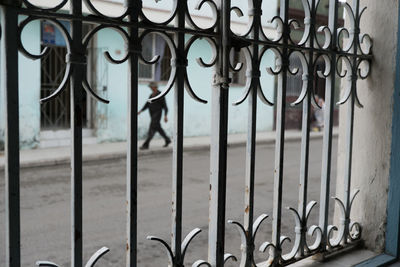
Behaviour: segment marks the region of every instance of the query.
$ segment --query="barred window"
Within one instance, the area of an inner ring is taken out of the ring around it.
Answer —
[[[290,56],[290,67],[293,71],[293,69],[298,69],[297,75],[288,75],[287,82],[287,97],[298,97],[301,93],[303,82],[302,80],[303,70],[300,59],[295,56]],[[315,94],[321,97],[325,98],[325,80],[319,77],[317,74],[318,71],[324,71],[324,63],[321,59],[316,62],[316,68],[314,71],[314,86]]]
[[[149,34],[145,36],[142,42],[142,51],[143,57],[147,60],[152,59],[155,55],[159,55],[160,57],[159,61],[153,65],[139,64],[139,79],[143,80],[162,81],[168,81],[171,71],[170,61],[171,59],[171,53],[164,39],[156,34]]]
[[[244,55],[240,51],[232,50],[231,55],[230,54],[231,58],[232,66],[235,67],[238,63],[242,63],[243,64],[242,69],[238,72],[231,72],[231,77],[233,86],[238,85],[238,86],[242,86],[245,85],[246,81],[246,63]]]
[[[142,53],[143,57],[147,60],[152,58],[154,49],[154,39],[152,35],[149,35],[145,36],[142,42]],[[146,79],[152,79],[153,77],[153,66],[140,63],[139,66],[139,78]]]
[[[299,58],[295,56],[291,56],[290,59],[290,67],[293,71],[293,69],[298,69],[298,72],[294,75],[288,75],[287,80],[287,93],[286,93],[288,97],[292,96],[295,97],[299,96],[301,92],[303,82],[302,81],[302,76],[303,72],[301,62]]]

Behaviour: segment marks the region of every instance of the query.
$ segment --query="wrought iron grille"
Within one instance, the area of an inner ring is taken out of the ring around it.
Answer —
[[[65,46],[61,46],[48,44],[42,40],[42,50],[47,46],[51,48],[47,54],[41,58],[41,98],[45,98],[51,95],[62,81],[66,66],[65,57],[67,50]],[[52,101],[49,101],[41,105],[41,130],[52,130],[70,128],[70,106],[69,91],[68,88]],[[83,119],[84,127],[91,126],[87,124],[89,114],[87,114],[87,105],[83,105]],[[84,25],[83,28],[84,33],[88,33],[88,25]],[[92,52],[91,47],[88,47],[88,54]],[[53,31],[55,26],[50,24],[49,26],[53,27]],[[84,101],[86,98],[86,94],[84,94]],[[43,31],[44,25],[41,25]],[[92,76],[90,72],[88,76]],[[91,54],[87,56],[90,58]],[[65,86],[68,87],[69,83]]]
[[[39,56],[26,51],[21,41],[21,32],[27,24],[37,20],[48,21],[62,32],[67,47],[65,76],[58,88],[41,102],[52,101],[70,85],[72,142],[71,173],[72,190],[71,195],[72,218],[71,225],[71,266],[82,267],[82,154],[83,98],[84,90],[95,99],[106,104],[107,100],[97,95],[87,80],[86,53],[89,43],[96,33],[107,28],[117,31],[126,41],[126,56],[121,60],[114,59],[107,51],[104,56],[114,64],[129,63],[127,185],[127,266],[137,266],[137,125],[138,63],[155,64],[159,57],[149,61],[142,57],[141,41],[149,34],[156,34],[165,40],[171,53],[171,73],[164,91],[152,101],[162,98],[173,89],[175,101],[173,160],[172,224],[171,243],[153,236],[148,239],[158,241],[167,249],[171,266],[184,266],[185,253],[191,241],[201,230],[195,229],[182,239],[182,211],[184,90],[195,100],[204,103],[208,102],[198,97],[190,85],[187,72],[188,62],[187,57],[189,49],[196,40],[202,38],[208,41],[214,53],[211,62],[197,61],[201,66],[214,68],[211,105],[212,109],[211,173],[210,180],[208,259],[195,262],[192,266],[223,266],[228,259],[236,260],[235,256],[224,252],[226,192],[228,99],[230,83],[230,72],[237,72],[242,65],[231,66],[230,53],[232,49],[243,49],[247,66],[245,91],[243,97],[233,104],[239,105],[248,100],[249,114],[245,185],[244,222],[228,221],[238,227],[242,240],[240,266],[254,266],[255,236],[260,225],[269,216],[264,214],[255,219],[254,206],[255,146],[257,106],[257,95],[266,105],[276,105],[277,114],[273,209],[272,214],[272,240],[265,242],[259,249],[266,252],[265,262],[258,265],[278,266],[286,265],[317,253],[328,253],[348,247],[361,238],[361,224],[350,220],[351,205],[358,191],[351,193],[351,176],[353,125],[355,105],[362,107],[357,95],[357,80],[367,78],[370,68],[372,39],[360,33],[360,19],[365,9],[361,9],[359,0],[353,0],[352,5],[334,0],[329,0],[329,24],[317,29],[316,23],[318,0],[302,0],[305,14],[303,36],[299,42],[292,41],[290,31],[300,23],[288,16],[289,0],[280,0],[280,15],[271,19],[277,26],[275,40],[266,36],[261,25],[262,0],[249,0],[249,30],[241,36],[231,33],[231,11],[244,15],[240,9],[231,5],[230,0],[200,0],[197,9],[209,4],[214,14],[214,24],[208,28],[202,28],[197,25],[189,12],[187,0],[175,0],[169,18],[160,24],[149,20],[144,13],[141,0],[125,0],[126,11],[120,17],[109,17],[98,11],[90,0],[62,0],[57,6],[42,9],[26,0],[1,0],[2,52],[3,63],[2,79],[6,92],[6,176],[6,266],[20,267],[19,121],[18,106],[18,50],[31,59],[41,59],[50,51],[46,47]],[[302,71],[302,92],[293,105],[303,105],[301,168],[298,208],[290,208],[296,219],[294,247],[289,254],[282,254],[282,245],[288,238],[282,235],[281,222],[283,188],[286,93],[288,75],[296,74],[298,70],[291,67],[289,58],[295,56],[300,60]],[[318,105],[314,96],[314,71],[319,60],[324,60],[324,71],[317,71],[318,75],[326,80],[326,94],[325,121],[322,162],[320,208],[318,225],[309,226],[307,220],[317,202],[307,200],[308,164],[310,136],[310,124],[309,115],[312,103]],[[339,225],[328,225],[328,211],[330,195],[334,93],[337,76],[342,79],[346,89],[339,104],[348,104],[346,166],[344,189],[345,199],[334,198],[339,203],[341,217]],[[274,88],[261,88],[260,77],[260,61],[268,49],[276,55],[276,67],[267,69],[269,73],[277,76],[278,83],[276,103],[266,98],[263,92]],[[338,28],[338,5],[343,5],[347,12],[348,28]],[[94,254],[85,266],[92,266],[109,249],[103,248]],[[96,25],[85,37],[82,33],[84,22]],[[316,39],[317,32],[322,32],[325,37],[321,45]],[[306,237],[307,233],[314,236],[315,242],[308,245]],[[58,266],[54,263],[39,261],[38,266]],[[70,13],[59,12],[70,1]],[[59,20],[69,21],[70,33]],[[83,3],[90,10],[90,14],[82,14]],[[339,40],[341,36],[347,39],[344,46]],[[26,17],[18,24],[19,14]],[[337,230],[336,239],[332,234]]]
[[[43,98],[48,96],[51,94],[61,81],[65,67],[64,58],[66,50],[65,48],[53,47],[52,50],[46,57],[42,59],[41,66],[41,97]],[[42,129],[69,128],[70,121],[69,114],[70,116],[69,106],[69,95],[67,89],[54,101],[46,103],[41,106],[41,125]],[[57,69],[59,67],[61,71]]]

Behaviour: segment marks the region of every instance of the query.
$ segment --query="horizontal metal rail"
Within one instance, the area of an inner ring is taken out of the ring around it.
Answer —
[[[81,20],[89,23],[112,27],[113,26],[118,26],[156,31],[163,31],[171,33],[184,33],[189,35],[193,35],[205,37],[217,37],[218,35],[215,31],[190,29],[185,27],[179,27],[168,25],[153,25],[146,22],[135,22],[112,20],[106,18],[91,16],[86,16],[84,15],[76,17],[66,13],[59,13],[37,10],[28,10],[23,8],[18,9],[19,14],[35,17],[39,19],[52,19],[72,21],[73,20]],[[237,43],[247,43],[246,46],[254,44],[264,46],[277,47],[281,48],[285,46],[291,50],[302,51],[309,51],[312,49],[315,53],[322,54],[332,54],[350,57],[356,57],[361,59],[370,60],[373,58],[372,54],[360,54],[337,50],[337,51],[327,48],[326,49],[317,47],[313,48],[291,44],[287,44],[285,45],[268,40],[256,40],[247,36],[246,37],[238,36],[232,36],[232,39],[236,40]]]
[[[190,14],[187,0],[175,0],[170,15],[164,22],[156,23],[144,15],[142,0],[124,0],[125,11],[119,17],[110,17],[98,11],[91,0],[62,0],[59,4],[49,8],[38,7],[27,0],[0,0],[2,33],[1,50],[4,63],[1,72],[5,90],[6,124],[6,267],[20,267],[20,238],[18,120],[18,50],[32,60],[40,60],[50,51],[47,47],[38,56],[26,50],[21,40],[22,30],[33,21],[48,21],[63,34],[67,49],[64,78],[58,88],[41,102],[53,101],[70,83],[71,89],[72,166],[71,179],[71,266],[83,267],[82,226],[82,94],[84,90],[96,100],[105,104],[109,102],[94,91],[86,78],[87,68],[86,54],[92,39],[101,30],[110,29],[119,33],[125,42],[126,52],[122,59],[115,59],[106,51],[104,55],[113,65],[128,62],[128,90],[127,215],[126,266],[137,267],[137,183],[138,179],[137,158],[138,63],[155,64],[161,59],[157,56],[147,61],[142,54],[142,41],[148,34],[156,34],[165,40],[171,55],[171,74],[163,92],[149,102],[160,100],[174,89],[174,132],[172,184],[171,243],[150,235],[148,239],[160,242],[167,250],[171,267],[184,267],[185,253],[191,241],[201,232],[196,227],[184,239],[182,234],[183,174],[184,91],[196,101],[204,104],[208,101],[198,97],[188,78],[188,53],[193,44],[201,38],[210,44],[213,55],[210,63],[198,58],[200,66],[214,69],[212,91],[210,188],[208,243],[209,255],[207,260],[197,260],[192,266],[222,267],[228,259],[238,260],[237,256],[225,252],[227,160],[228,100],[231,73],[240,71],[246,62],[246,83],[243,96],[233,104],[240,105],[248,99],[248,132],[244,186],[245,197],[244,222],[227,221],[237,227],[242,240],[240,267],[258,266],[254,259],[256,232],[272,212],[272,240],[264,242],[258,250],[266,253],[262,266],[285,266],[314,254],[336,252],[356,245],[361,238],[361,224],[350,219],[351,207],[358,190],[351,192],[351,172],[354,111],[356,106],[362,107],[357,95],[357,80],[366,78],[370,73],[372,39],[366,34],[360,35],[360,21],[365,9],[361,9],[359,0],[353,0],[352,5],[335,0],[329,0],[329,24],[317,28],[317,10],[321,0],[301,0],[304,18],[301,40],[292,40],[292,32],[301,24],[290,17],[289,0],[280,0],[280,15],[272,18],[271,25],[275,25],[276,38],[272,39],[266,36],[262,22],[262,0],[248,0],[248,30],[242,35],[235,35],[231,29],[231,11],[243,17],[243,11],[231,5],[230,0],[200,0],[195,8],[200,9],[207,4],[212,10],[211,25],[207,28],[198,27]],[[303,106],[298,208],[290,207],[296,221],[294,246],[287,255],[282,252],[282,244],[290,239],[283,234],[281,218],[283,201],[284,158],[287,78],[291,75],[296,75],[300,70],[291,66],[291,57],[296,57],[301,64],[302,90],[297,100],[290,104]],[[254,217],[257,97],[267,105],[276,105],[276,144],[274,182],[273,210]],[[345,194],[344,200],[336,198],[341,214],[340,225],[329,225],[332,143],[335,86],[339,78],[344,86],[344,96],[337,104],[348,104],[346,167],[344,188]],[[308,200],[308,180],[311,106],[323,108],[315,95],[315,80],[317,75],[326,80],[325,123],[322,157],[321,192],[318,225],[308,226],[308,219],[317,202]],[[269,50],[275,55],[275,66],[267,70],[269,74],[277,77],[276,104],[266,97],[265,90],[275,90],[261,87],[261,61]],[[233,49],[242,51],[245,61],[233,66],[230,55]],[[338,28],[338,9],[341,4],[346,11],[346,28]],[[109,250],[104,247],[93,255],[86,266],[93,266]],[[82,36],[83,22],[94,26],[86,36]],[[57,266],[57,264],[45,261],[37,261],[38,266]],[[323,71],[317,71],[317,61],[326,64]],[[314,244],[307,244],[307,234],[314,237]],[[89,14],[83,14],[83,4],[90,10]],[[61,21],[70,23],[70,32]],[[66,5],[69,1],[72,5],[67,13]]]

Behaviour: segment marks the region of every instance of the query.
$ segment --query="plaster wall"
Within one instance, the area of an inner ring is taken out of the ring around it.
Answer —
[[[165,1],[143,0],[143,10],[146,17],[155,22],[162,22],[167,20],[171,15],[174,1],[171,0]],[[204,4],[200,10],[196,10],[195,8],[198,3],[198,0],[188,0],[189,11],[196,24],[200,27],[206,28],[211,26],[214,21],[214,15],[208,3]],[[126,0],[91,0],[92,3],[98,11],[105,15],[113,17],[119,17],[125,12],[124,1]],[[232,6],[238,6],[243,12],[244,16],[240,17],[235,14],[235,12],[232,12],[231,27],[235,32],[243,34],[248,31],[248,0],[232,0]],[[265,33],[271,38],[275,37],[272,25],[268,22],[277,14],[278,1],[275,0],[262,1],[263,16],[262,14],[262,23]],[[55,5],[54,0],[31,0],[32,3],[42,7],[54,7]],[[82,7],[84,13],[91,13],[84,3]],[[66,12],[69,11],[70,6],[67,4],[61,9]]]
[[[40,61],[34,61],[25,57],[20,52],[19,57],[19,108],[20,130],[20,139],[21,147],[26,148],[31,148],[37,146],[39,140],[40,124],[40,77]],[[40,54],[40,22],[34,21],[27,25],[22,34],[22,41],[26,49],[33,54]],[[1,104],[0,107],[0,150],[4,141],[5,121],[5,105]],[[0,103],[4,103],[4,89],[1,85],[0,92]]]
[[[373,39],[373,53],[372,72],[366,80],[358,82],[358,94],[364,109],[356,108],[354,122],[354,135],[352,177],[352,190],[359,189],[360,193],[355,199],[350,219],[360,222],[363,227],[363,238],[367,247],[376,251],[381,252],[384,248],[386,222],[388,186],[391,150],[392,119],[393,107],[393,98],[395,79],[396,53],[397,49],[398,9],[399,2],[394,0],[377,1],[373,0],[361,1],[362,6],[367,6],[368,10],[364,14],[361,23],[361,31],[370,34]],[[337,193],[343,200],[343,189],[346,140],[346,127],[347,103],[340,109],[340,128],[337,177]]]

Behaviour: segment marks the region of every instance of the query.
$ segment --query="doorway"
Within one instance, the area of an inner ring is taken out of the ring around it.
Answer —
[[[61,83],[66,69],[65,57],[67,53],[65,41],[62,37],[60,31],[53,25],[43,21],[41,26],[42,30],[41,46],[42,50],[46,47],[51,47],[50,52],[41,60],[41,88],[40,97],[43,98],[47,97],[53,93]],[[56,98],[52,101],[41,104],[41,131],[45,131],[50,130],[54,131],[59,130],[65,130],[70,128],[70,86],[68,84],[65,90]],[[86,93],[84,93],[84,102],[86,103],[83,107],[83,126],[86,128],[91,128],[91,115],[86,111],[90,110],[91,103],[87,99]],[[69,30],[69,24],[65,22],[62,24]],[[86,26],[84,32],[88,32],[88,26]]]

